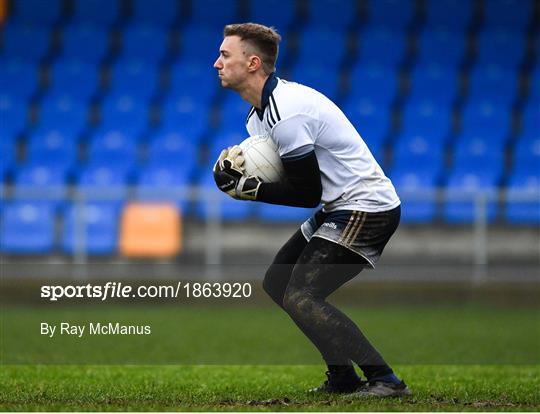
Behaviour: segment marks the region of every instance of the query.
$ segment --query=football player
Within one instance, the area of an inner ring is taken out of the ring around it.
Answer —
[[[277,183],[264,183],[256,176],[245,176],[240,148],[233,147],[223,151],[214,167],[214,177],[218,188],[235,198],[290,206],[315,207],[322,204],[322,208],[302,225],[280,250],[266,274],[263,285],[266,292],[290,317],[319,350],[328,367],[327,381],[311,392],[355,393],[359,395],[398,396],[411,394],[408,388],[397,376],[353,321],[326,300],[329,295],[360,272],[365,267],[374,267],[400,220],[400,201],[391,182],[385,175],[359,134],[340,109],[328,98],[312,88],[276,77],[275,70],[280,37],[274,29],[253,23],[227,25],[224,29],[224,38],[214,65],[222,86],[235,91],[252,106],[247,117],[246,125],[249,136],[267,134],[275,141],[287,178]],[[363,381],[352,364],[357,364],[365,376]]]

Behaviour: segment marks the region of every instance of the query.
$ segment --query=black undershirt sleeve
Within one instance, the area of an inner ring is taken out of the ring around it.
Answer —
[[[318,163],[314,150],[307,154],[293,159],[282,159],[286,178],[282,181],[275,183],[262,183],[259,189],[257,197],[257,201],[267,202],[266,203],[310,208],[315,207],[320,204],[322,193],[322,189],[320,172]]]

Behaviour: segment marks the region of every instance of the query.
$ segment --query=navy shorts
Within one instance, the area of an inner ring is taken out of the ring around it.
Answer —
[[[342,210],[326,213],[320,210],[301,225],[302,234],[308,242],[312,237],[319,237],[341,245],[363,257],[373,268],[380,257],[387,243],[399,225],[401,210],[399,206],[391,210],[376,213],[348,210]]]

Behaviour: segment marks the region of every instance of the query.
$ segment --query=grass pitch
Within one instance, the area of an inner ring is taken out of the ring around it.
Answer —
[[[320,357],[287,317],[276,307],[247,305],[224,307],[198,305],[186,306],[32,306],[10,305],[2,308],[2,366],[0,370],[0,410],[11,411],[359,411],[540,411],[540,314],[538,306],[494,305],[471,303],[432,303],[428,304],[350,305],[343,308],[360,326],[413,391],[413,397],[385,400],[344,396],[308,396],[306,390],[321,383],[325,379]],[[144,337],[55,338],[48,340],[39,336],[39,322],[44,320],[51,323],[68,320],[74,322],[109,320],[153,324],[152,335]]]
[[[4,366],[0,375],[0,410],[13,411],[63,411],[113,411],[122,410],[145,411],[527,411],[539,411],[540,368],[535,366],[396,366],[413,391],[414,396],[397,399],[356,398],[349,396],[308,396],[304,390],[321,382],[323,367],[313,366],[162,366],[156,367],[114,366]]]

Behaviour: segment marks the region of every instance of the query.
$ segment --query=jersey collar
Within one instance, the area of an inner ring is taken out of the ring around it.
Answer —
[[[268,77],[263,87],[261,101],[261,109],[255,108],[255,109],[260,120],[263,120],[264,111],[269,102],[269,98],[273,91],[276,87],[278,83],[278,78],[274,72]]]

